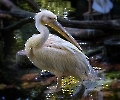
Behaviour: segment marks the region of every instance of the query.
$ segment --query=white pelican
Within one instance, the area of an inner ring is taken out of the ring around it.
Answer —
[[[40,34],[33,35],[33,36],[28,39],[25,45],[25,50],[28,57],[33,64],[39,68],[42,69],[49,71],[57,76],[58,80],[57,87],[57,89],[60,89],[61,83],[61,77],[64,76],[73,76],[79,79],[80,81],[94,77],[94,71],[90,65],[87,58],[84,53],[83,54],[80,47],[77,43],[72,37],[72,36],[68,34],[66,30],[57,22],[57,18],[56,15],[51,12],[47,10],[42,10],[42,11],[36,14],[35,17],[35,25]],[[55,35],[49,34],[49,30],[48,29],[45,25],[48,25],[57,31],[68,40],[68,41],[64,40],[59,37]],[[71,42],[68,42],[69,40]]]
[[[103,14],[108,13],[110,12],[110,11],[113,7],[113,3],[109,0],[93,0],[93,2],[92,6],[93,10],[98,12],[101,13],[105,13]],[[91,13],[92,12],[91,8],[91,4],[92,0],[88,0],[89,6],[88,8],[90,9],[87,11]]]
[[[110,12],[110,11],[113,6],[112,2],[109,0],[94,0],[92,7],[95,11],[102,13],[106,13]]]

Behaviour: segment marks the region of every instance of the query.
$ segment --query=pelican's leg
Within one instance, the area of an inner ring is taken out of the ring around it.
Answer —
[[[88,13],[92,13],[92,0],[88,0]]]
[[[61,90],[61,81],[62,77],[60,76],[61,77],[57,77],[57,86],[56,90],[59,90],[57,91]]]

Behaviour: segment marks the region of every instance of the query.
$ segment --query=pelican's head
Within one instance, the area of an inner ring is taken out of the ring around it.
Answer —
[[[35,22],[39,22],[44,25],[49,25],[51,23],[55,20],[57,20],[57,16],[55,14],[50,11],[46,10],[42,10],[42,11],[36,14],[35,17]]]
[[[47,25],[54,29],[64,37],[70,42],[76,46],[80,51],[81,49],[81,48],[77,42],[75,40],[62,26],[57,20],[57,16],[53,13],[50,11],[46,10],[42,10],[42,11],[36,14],[35,17],[35,23],[39,23],[43,25]],[[36,28],[37,26],[39,24],[36,24]]]

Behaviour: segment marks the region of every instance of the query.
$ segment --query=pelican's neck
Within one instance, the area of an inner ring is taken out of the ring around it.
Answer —
[[[43,25],[41,25],[43,24],[38,21],[36,21],[35,25],[37,29],[40,33],[37,39],[37,40],[39,44],[39,46],[42,46],[48,38],[49,34],[49,31],[47,27]]]

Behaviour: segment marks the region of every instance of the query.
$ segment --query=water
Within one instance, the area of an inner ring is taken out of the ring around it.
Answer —
[[[12,41],[9,41],[11,45],[7,45],[2,41],[0,41],[0,45],[5,47],[6,52],[2,49],[0,49],[1,52],[4,52],[0,54],[0,60],[2,60],[0,70],[0,100],[119,100],[120,98],[120,74],[119,72],[120,68],[120,64],[111,64],[104,62],[100,62],[102,53],[93,56],[91,57],[90,58],[91,63],[95,70],[98,70],[99,75],[99,79],[98,79],[95,84],[93,81],[92,86],[95,87],[88,90],[88,88],[86,94],[85,93],[86,90],[84,86],[75,78],[71,76],[62,79],[62,90],[57,92],[51,89],[49,90],[48,88],[56,85],[56,77],[52,74],[51,73],[42,71],[34,66],[31,62],[30,63],[26,57],[23,61],[19,62],[21,63],[16,62],[16,56],[17,52],[24,49],[24,44],[29,37],[33,35],[31,34],[37,33],[35,26],[34,28],[34,23],[30,23],[23,26],[19,29],[14,31],[12,36],[11,37]],[[59,16],[63,17],[67,19],[70,13],[76,10],[74,9],[76,8],[71,7],[71,3],[69,1],[59,0],[42,0],[40,1],[36,0],[40,6],[44,9],[48,9],[54,12]],[[94,41],[84,41],[78,40],[79,43],[85,51],[86,52],[93,50],[102,45],[100,44],[94,43]],[[19,60],[23,59],[20,55],[21,59]],[[8,38],[10,37],[5,37]],[[42,75],[40,74],[43,73]],[[52,93],[50,92],[53,91]]]

